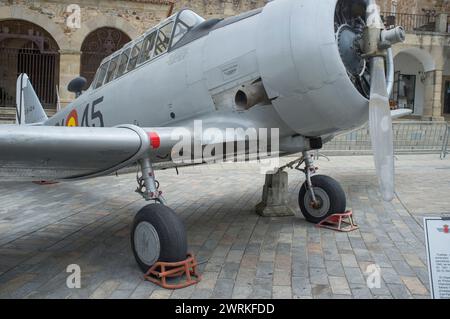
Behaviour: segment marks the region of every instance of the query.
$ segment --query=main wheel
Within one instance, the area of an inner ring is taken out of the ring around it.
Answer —
[[[307,221],[317,224],[332,214],[344,213],[346,209],[346,195],[339,183],[330,177],[321,175],[317,175],[310,178],[314,189],[314,193],[319,204],[314,205],[312,198],[311,193],[308,189],[306,181],[300,189],[298,201],[301,211]]]
[[[143,272],[147,272],[149,268],[159,261],[166,262],[179,262],[185,260],[187,256],[187,239],[185,227],[180,219],[172,209],[160,204],[153,204],[145,207],[140,210],[135,217],[133,224],[131,235],[131,240],[132,248],[136,261]]]

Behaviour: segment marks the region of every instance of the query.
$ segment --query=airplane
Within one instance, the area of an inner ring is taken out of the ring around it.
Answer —
[[[269,130],[278,136],[278,142],[267,144],[279,156],[301,154],[296,167],[302,165],[306,180],[299,193],[299,206],[307,221],[317,223],[332,214],[346,211],[346,195],[339,183],[330,177],[317,174],[310,152],[321,148],[336,136],[361,126],[369,121],[377,174],[383,199],[390,202],[394,196],[394,169],[392,119],[406,115],[409,111],[390,111],[389,96],[392,91],[394,70],[392,45],[404,41],[406,32],[400,27],[385,29],[375,0],[277,0],[269,2],[262,8],[224,19],[206,20],[189,9],[184,9],[169,17],[103,60],[90,87],[83,92],[86,80],[80,77],[69,83],[68,90],[76,94],[76,100],[48,119],[26,73],[17,79],[17,124],[0,126],[0,180],[5,181],[71,181],[109,175],[122,169],[135,166],[139,169],[137,192],[150,204],[140,210],[134,220],[131,233],[131,244],[137,264],[145,272],[158,261],[177,262],[186,259],[188,243],[183,223],[173,210],[168,207],[155,176],[155,170],[207,163],[203,153],[198,156],[192,148],[176,149],[182,135],[189,132],[189,141],[200,144],[200,148],[213,147],[211,154],[238,156],[239,150],[230,146],[244,145],[243,157],[263,158],[249,144],[263,141],[263,134],[252,137],[239,133],[251,128]],[[203,138],[203,132],[210,129],[223,133],[223,139]],[[197,121],[202,123],[202,132],[194,132]],[[226,132],[228,128],[241,129],[231,135]],[[174,161],[180,155],[193,161]]]

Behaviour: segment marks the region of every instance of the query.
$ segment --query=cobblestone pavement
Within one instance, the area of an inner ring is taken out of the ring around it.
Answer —
[[[144,280],[134,261],[130,248],[129,227],[134,215],[146,203],[134,193],[135,183],[134,174],[77,182],[42,186],[26,183],[0,184],[0,298],[428,298],[429,294],[422,220],[423,216],[450,211],[450,160],[439,161],[438,156],[398,156],[397,183],[398,198],[391,203],[382,203],[377,189],[371,157],[333,157],[329,162],[323,158],[317,162],[322,174],[330,175],[341,182],[348,196],[348,205],[354,212],[361,229],[348,234],[318,229],[307,223],[300,214],[295,198],[305,178],[295,171],[289,171],[292,205],[300,216],[284,218],[260,218],[253,211],[261,196],[264,177],[256,165],[228,164],[181,169],[178,177],[174,170],[157,172],[170,206],[183,218],[187,226],[191,251],[195,252],[200,262],[203,279],[198,285],[177,291],[164,290]],[[82,271],[82,289],[68,289],[66,267],[70,264],[79,264]],[[368,289],[366,268],[373,264],[381,266],[381,288]]]

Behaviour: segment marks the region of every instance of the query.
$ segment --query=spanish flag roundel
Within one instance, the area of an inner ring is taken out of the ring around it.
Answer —
[[[66,122],[66,126],[69,127],[77,127],[78,125],[78,115],[76,111],[77,110],[72,110],[72,111],[67,118]]]

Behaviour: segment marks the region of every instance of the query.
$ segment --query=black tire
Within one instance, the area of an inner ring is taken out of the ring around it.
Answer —
[[[179,262],[185,260],[187,256],[187,237],[185,228],[181,220],[174,211],[166,206],[159,204],[151,204],[141,209],[135,217],[132,228],[131,235],[131,242],[133,253],[138,264],[143,272],[147,272],[151,266],[158,261],[167,262]],[[135,235],[137,227],[144,223],[149,223],[157,233],[157,240],[159,243],[159,252],[155,249],[154,253],[155,259],[153,263],[145,262],[139,255],[135,241]]]
[[[316,224],[320,222],[329,216],[334,214],[343,213],[346,211],[346,196],[344,191],[338,182],[330,177],[322,175],[316,175],[311,178],[312,184],[314,188],[316,197],[321,203],[320,208],[316,209],[311,205],[309,200],[311,196],[309,191],[307,191],[308,187],[306,181],[300,189],[298,201],[301,211],[307,221]]]

